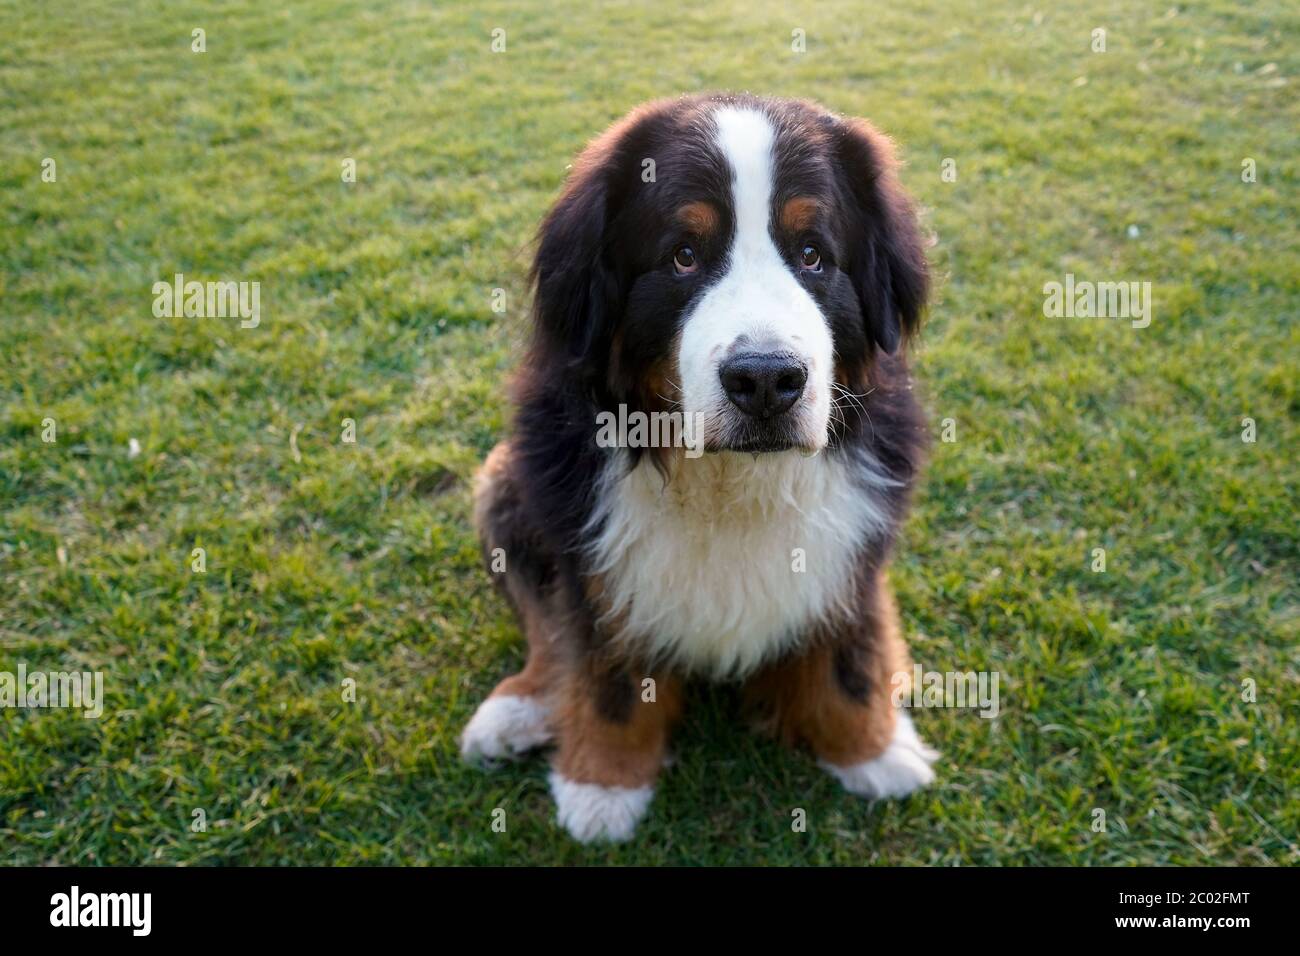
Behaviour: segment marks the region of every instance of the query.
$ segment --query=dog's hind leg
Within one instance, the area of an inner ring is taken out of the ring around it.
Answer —
[[[527,520],[513,475],[509,443],[494,448],[476,479],[474,517],[490,573],[515,608],[528,643],[528,660],[522,672],[504,679],[478,709],[461,736],[462,753],[467,760],[480,762],[512,757],[555,740],[556,746],[550,780],[559,822],[580,842],[628,840],[652,799],[654,785],[665,759],[670,729],[682,709],[679,680],[602,651],[590,620],[575,612],[571,594],[567,603],[559,583],[560,571]]]
[[[548,620],[545,592],[547,561],[528,534],[511,472],[511,447],[504,441],[495,447],[476,476],[474,492],[474,520],[490,575],[512,603],[529,646],[524,670],[503,679],[477,710],[461,736],[461,752],[465,760],[480,763],[512,758],[550,742],[554,734],[548,698],[557,650]]]

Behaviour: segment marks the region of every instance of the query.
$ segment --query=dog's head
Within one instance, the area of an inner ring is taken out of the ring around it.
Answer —
[[[896,352],[918,326],[927,291],[927,264],[912,205],[898,184],[891,142],[864,122],[841,119],[807,102],[713,95],[652,103],[630,114],[590,144],[576,163],[566,188],[542,225],[534,272],[537,349],[566,368],[604,409],[622,402],[639,411],[677,410],[703,430],[696,438],[707,451],[819,451],[846,425],[835,407],[850,408],[865,389],[878,354]]]

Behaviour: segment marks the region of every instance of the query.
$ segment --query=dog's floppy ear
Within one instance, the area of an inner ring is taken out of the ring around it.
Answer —
[[[597,380],[609,355],[615,323],[622,299],[621,282],[610,254],[611,224],[616,213],[616,169],[623,124],[618,124],[591,143],[578,159],[562,193],[540,226],[538,249],[530,274],[536,290],[534,305],[535,334],[543,348],[581,376]]]
[[[914,206],[897,178],[897,163],[891,141],[864,120],[835,120],[832,131],[849,201],[849,243],[848,270],[854,282],[870,337],[887,353],[892,353],[918,329],[928,294],[929,278],[924,245]]]

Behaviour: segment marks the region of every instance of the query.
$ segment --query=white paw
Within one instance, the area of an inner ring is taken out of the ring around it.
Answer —
[[[577,840],[584,843],[599,841],[621,842],[630,839],[637,824],[647,811],[653,794],[653,786],[637,788],[610,787],[567,780],[556,771],[550,774],[551,789],[557,806],[558,822]]]
[[[547,743],[552,737],[547,724],[547,710],[533,697],[503,695],[489,697],[482,703],[465,729],[461,738],[461,754],[466,761],[477,763],[512,758]]]
[[[930,765],[940,757],[938,753],[929,747],[919,738],[909,715],[900,711],[892,741],[880,757],[844,767],[822,761],[820,765],[834,775],[848,791],[857,795],[874,799],[902,797],[933,782],[936,776]]]

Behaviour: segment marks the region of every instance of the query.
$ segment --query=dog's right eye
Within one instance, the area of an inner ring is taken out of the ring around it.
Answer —
[[[675,249],[673,259],[674,268],[677,274],[689,274],[697,271],[699,264],[693,248],[688,245],[681,245]]]

